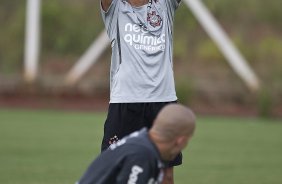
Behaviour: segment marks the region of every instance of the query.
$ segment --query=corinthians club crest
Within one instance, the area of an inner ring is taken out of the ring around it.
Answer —
[[[152,11],[152,13],[148,13],[147,17],[147,21],[149,22],[151,26],[155,28],[156,27],[161,25],[162,20],[161,16],[157,15],[156,12],[157,11]]]

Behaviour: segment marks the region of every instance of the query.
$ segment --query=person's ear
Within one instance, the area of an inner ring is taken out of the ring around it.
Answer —
[[[188,141],[188,137],[186,136],[181,136],[177,138],[176,143],[179,148],[182,149],[186,146]]]

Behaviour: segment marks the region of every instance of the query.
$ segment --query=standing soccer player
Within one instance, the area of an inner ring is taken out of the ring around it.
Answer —
[[[101,0],[101,7],[102,17],[109,37],[111,41],[112,52],[110,78],[110,102],[108,114],[104,127],[104,135],[102,143],[102,150],[106,149],[113,143],[125,136],[143,127],[150,128],[154,119],[162,107],[169,103],[175,103],[177,99],[175,89],[173,70],[173,26],[174,14],[181,0]],[[180,153],[173,162],[169,164],[169,168],[166,170],[164,183],[173,184],[173,166],[182,164],[182,157]]]

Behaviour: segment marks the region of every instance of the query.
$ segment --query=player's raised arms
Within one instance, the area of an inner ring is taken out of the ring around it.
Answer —
[[[102,7],[104,11],[107,11],[111,4],[112,0],[101,0]]]

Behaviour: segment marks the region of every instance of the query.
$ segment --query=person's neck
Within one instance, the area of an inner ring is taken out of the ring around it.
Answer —
[[[129,4],[135,7],[139,7],[144,5],[148,3],[148,0],[127,0]]]
[[[164,142],[165,141],[160,140],[160,139],[156,134],[155,136],[150,130],[148,134],[150,139],[157,148],[159,153],[162,160],[167,161],[167,158],[169,158],[168,149],[167,145],[169,145]]]

